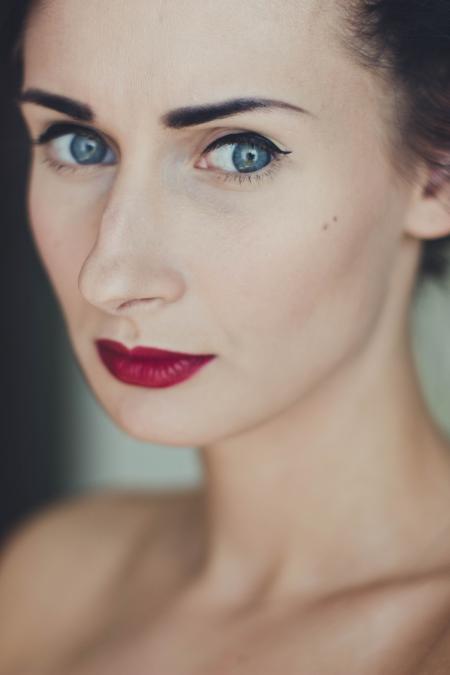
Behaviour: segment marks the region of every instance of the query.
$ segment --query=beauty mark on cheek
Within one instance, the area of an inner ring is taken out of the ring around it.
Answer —
[[[330,225],[327,221],[326,223],[323,224],[322,229],[325,231],[329,229]],[[338,220],[337,216],[334,216],[332,221],[336,223]]]

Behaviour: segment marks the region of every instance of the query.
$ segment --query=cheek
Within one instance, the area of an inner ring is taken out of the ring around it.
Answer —
[[[47,273],[56,294],[66,315],[72,315],[78,305],[83,302],[78,289],[78,278],[82,264],[94,243],[97,201],[86,199],[85,191],[77,197],[76,190],[65,190],[60,181],[45,178],[37,172],[32,174],[28,197],[29,216],[31,232],[42,263]]]
[[[344,186],[331,186],[320,196],[312,184],[308,200],[290,199],[279,200],[284,205],[260,219],[257,227],[248,225],[252,234],[243,245],[233,251],[233,258],[220,262],[221,276],[208,280],[208,292],[222,298],[220,305],[220,317],[236,342],[236,355],[251,364],[272,350],[290,363],[296,359],[298,364],[312,363],[316,354],[317,361],[336,359],[370,334],[387,291],[389,276],[398,247],[401,210],[390,197],[386,179],[358,195],[348,194]],[[293,185],[286,194],[298,194]]]

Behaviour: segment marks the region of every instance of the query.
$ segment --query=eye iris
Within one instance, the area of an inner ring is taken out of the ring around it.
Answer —
[[[103,159],[106,153],[106,147],[100,144],[97,139],[91,136],[83,135],[76,135],[70,144],[70,149],[77,162],[81,164],[96,163],[100,163]]]
[[[260,169],[267,165],[271,161],[271,156],[269,152],[253,143],[246,142],[242,142],[237,144],[232,156],[232,160],[239,171],[244,172],[249,172]],[[255,167],[255,161],[260,155],[265,161],[259,166],[257,162]]]

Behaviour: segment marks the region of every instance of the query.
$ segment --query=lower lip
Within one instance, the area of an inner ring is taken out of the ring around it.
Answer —
[[[102,361],[111,374],[121,381],[130,384],[151,388],[163,388],[176,385],[190,378],[211,360],[215,358],[214,354],[210,356],[178,357],[172,358],[168,357],[156,358],[132,356],[117,351],[97,341],[97,350]]]

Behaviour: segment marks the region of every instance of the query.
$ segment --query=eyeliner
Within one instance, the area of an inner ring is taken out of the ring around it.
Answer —
[[[94,136],[97,138],[101,138],[100,134],[89,127],[72,123],[62,122],[58,123],[55,123],[49,126],[43,133],[38,136],[39,137],[31,142],[35,145],[39,145],[44,144],[65,133],[74,133],[74,130],[82,134],[84,131],[86,136]]]

